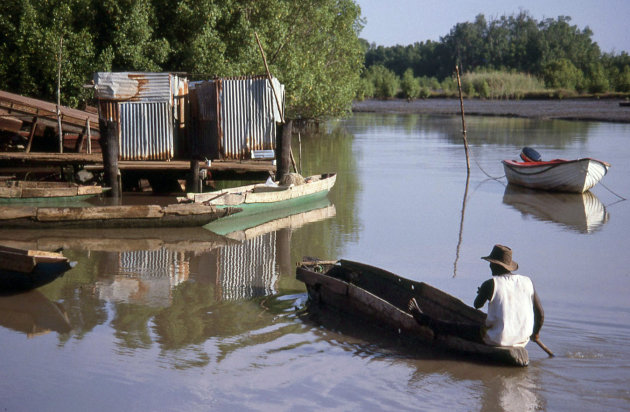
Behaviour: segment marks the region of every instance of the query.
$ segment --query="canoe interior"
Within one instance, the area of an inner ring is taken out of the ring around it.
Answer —
[[[517,366],[526,366],[529,362],[527,349],[518,347],[494,347],[470,341],[451,335],[440,335],[424,326],[419,326],[408,311],[408,302],[414,296],[420,307],[427,315],[441,320],[479,325],[485,321],[486,314],[469,306],[460,300],[425,283],[409,280],[375,267],[356,262],[342,260],[335,264],[304,264],[297,269],[297,278],[306,284],[310,301],[326,306],[331,306],[353,315],[364,316],[396,331],[404,338],[423,341],[439,348],[469,355],[488,361]]]

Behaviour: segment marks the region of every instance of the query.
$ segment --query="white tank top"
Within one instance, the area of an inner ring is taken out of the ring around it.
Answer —
[[[533,302],[534,288],[532,282],[528,277],[516,274],[493,276],[494,286],[494,293],[489,302],[486,323],[487,330],[484,339],[485,343],[495,346],[526,346],[533,331],[534,321]]]

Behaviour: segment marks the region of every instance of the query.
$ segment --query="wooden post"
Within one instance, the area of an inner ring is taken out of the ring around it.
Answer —
[[[57,92],[57,108],[56,106],[58,128],[59,136],[59,153],[63,153],[63,134],[61,118],[60,105],[60,81],[61,75],[62,57],[63,37],[61,37],[59,46],[58,67]]]
[[[201,182],[200,175],[199,160],[194,159],[190,161],[191,168],[190,179],[187,185],[186,191],[188,192],[201,193]]]
[[[26,153],[30,152],[33,141],[36,131],[38,124],[38,117],[34,117],[33,120],[27,146],[26,149]]]
[[[284,124],[278,127],[279,131],[278,141],[276,146],[276,158],[277,162],[276,169],[276,180],[280,180],[285,175],[289,173],[291,165],[291,149],[292,127],[292,120],[287,120]]]
[[[86,120],[87,138],[87,153],[90,154],[92,153],[91,140],[91,131],[89,118],[87,119]]]
[[[284,114],[280,105],[280,101],[276,91],[273,83],[271,74],[267,64],[266,57],[257,33],[255,33],[255,36],[262,56],[267,75],[269,81],[273,92],[278,110],[280,115],[281,121],[283,124],[285,121]]]
[[[462,91],[459,70],[458,66],[456,65],[455,69],[457,77],[460,101],[461,114],[462,118],[462,124],[463,130],[462,130],[465,149],[467,168],[467,172],[470,173],[470,167],[468,147],[466,127],[464,113],[464,109]]]
[[[100,140],[102,147],[104,175],[106,185],[110,187],[110,196],[117,199],[122,197],[121,186],[119,179],[118,159],[119,155],[118,132],[118,126],[116,121],[99,118]]]

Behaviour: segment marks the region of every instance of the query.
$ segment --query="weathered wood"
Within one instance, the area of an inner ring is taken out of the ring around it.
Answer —
[[[28,154],[29,153],[31,149],[33,140],[38,126],[39,118],[35,117],[33,120],[30,133],[28,138],[28,142],[25,150]]]
[[[18,186],[0,186],[0,198],[21,198],[22,194],[22,188]]]
[[[408,303],[413,296],[427,316],[440,320],[461,322],[481,326],[485,320],[485,314],[464,304],[460,300],[422,282],[412,281],[375,267],[356,262],[341,260],[339,265],[327,265],[317,261],[297,268],[296,277],[305,283],[311,300],[335,307],[350,314],[362,316],[394,331],[402,338],[423,341],[442,348],[471,355],[488,360],[518,366],[526,366],[529,361],[527,350],[522,347],[496,347],[465,339],[461,336],[438,334],[426,326],[420,326],[408,310]],[[348,292],[344,294],[344,284]]]
[[[35,198],[40,197],[44,198],[59,197],[72,197],[77,196],[78,192],[78,187],[76,186],[74,187],[64,187],[52,188],[40,187],[23,187],[21,195],[22,198]]]
[[[103,149],[103,166],[105,181],[107,186],[111,187],[110,196],[116,198],[120,198],[122,194],[119,179],[118,159],[119,155],[118,132],[118,123],[112,120],[99,119],[99,123],[101,138],[101,145]]]
[[[291,162],[291,149],[292,127],[293,122],[290,118],[286,123],[278,127],[279,134],[276,147],[276,159],[277,163],[275,180],[280,181],[284,175],[289,174]]]
[[[0,220],[10,220],[26,218],[34,218],[37,213],[37,207],[6,207],[0,206]]]
[[[161,218],[164,214],[161,207],[157,205],[135,205],[131,206],[112,206],[90,207],[64,208],[56,208],[52,207],[38,208],[37,213],[37,220],[42,222],[63,221],[78,221],[108,219],[152,219]]]
[[[35,257],[26,255],[19,254],[8,252],[0,252],[0,269],[13,271],[21,273],[29,273],[35,268],[36,262]]]

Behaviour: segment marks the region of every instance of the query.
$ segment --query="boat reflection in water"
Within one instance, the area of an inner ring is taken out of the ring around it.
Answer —
[[[602,227],[610,219],[606,208],[596,196],[589,191],[580,193],[542,192],[508,184],[504,192],[503,203],[512,206],[524,215],[532,215],[536,220],[553,222],[571,230],[581,233],[593,233]]]
[[[17,294],[0,296],[0,326],[26,334],[28,338],[46,334],[52,331],[59,333],[67,333],[71,331],[71,326],[66,312],[61,304],[51,301],[40,292],[36,290],[32,290],[27,292]]]

